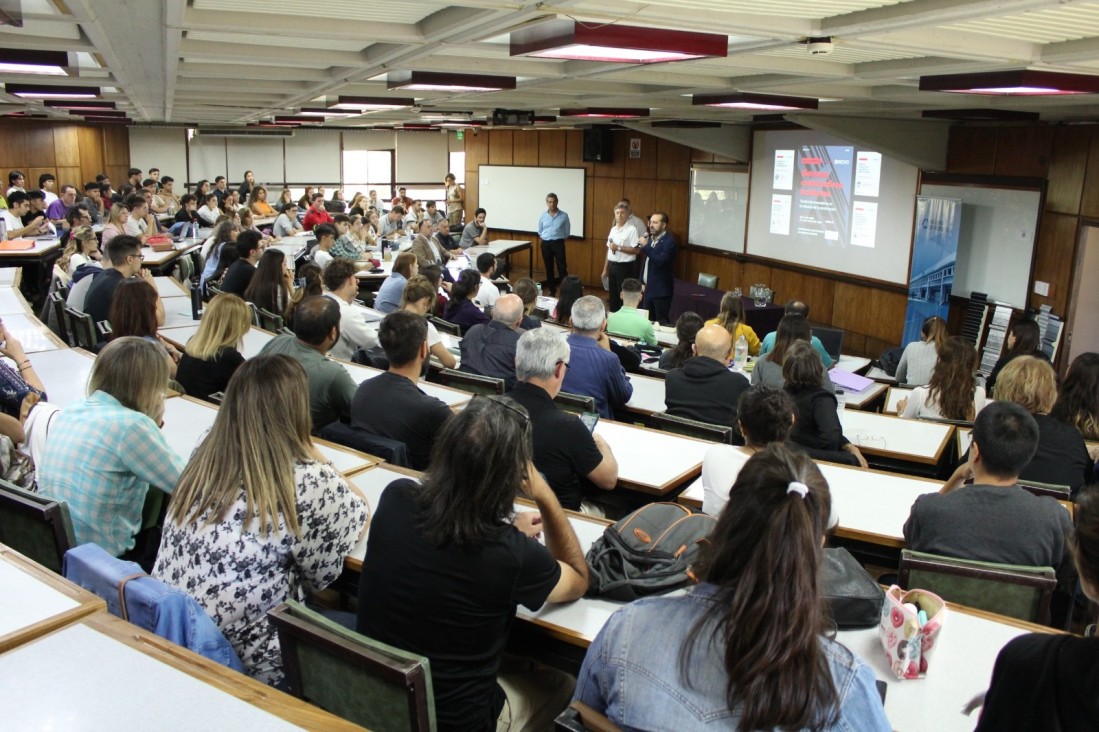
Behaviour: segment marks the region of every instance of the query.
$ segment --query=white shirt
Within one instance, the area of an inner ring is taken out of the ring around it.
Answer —
[[[627,220],[626,225],[634,228],[637,233],[638,239],[638,243],[643,238],[649,235],[648,225],[639,217],[635,214],[631,213]]]
[[[430,350],[433,346],[443,341],[435,325],[429,320],[427,323],[428,330],[427,341]]]
[[[608,236],[607,247],[608,251],[607,258],[608,262],[632,262],[636,260],[636,255],[618,251],[612,251],[610,246],[612,243],[620,247],[635,248],[638,244],[638,238],[637,231],[627,223],[620,227],[616,226],[612,227]]]
[[[341,316],[340,323],[340,338],[328,353],[334,358],[345,360],[350,360],[355,350],[359,348],[372,348],[378,344],[377,330],[366,323],[365,314],[363,310],[345,301],[332,292],[324,292],[325,296],[332,298],[339,304]]]
[[[147,224],[144,219],[139,219],[131,216],[124,226],[124,232],[129,235],[139,237],[144,234],[147,226]]]
[[[909,396],[904,411],[899,416],[906,418],[922,418],[943,419],[938,403],[930,399],[928,386],[921,386],[914,389]],[[973,398],[974,406],[974,418],[987,405],[987,399],[984,387],[978,385],[975,389]]]
[[[43,192],[45,195],[45,200],[47,208],[54,202],[59,199],[58,195],[57,195],[52,192],[43,190]]]
[[[318,248],[313,256],[313,262],[323,270],[325,266],[333,260],[333,256],[329,252]]]
[[[479,307],[494,307],[500,296],[500,292],[498,287],[493,282],[482,275],[481,278],[481,286],[478,294],[474,301]]]
[[[6,225],[6,239],[13,239],[13,232],[25,228],[21,220],[7,209],[1,209],[0,213]]]
[[[211,226],[215,225],[218,217],[219,217],[221,212],[216,208],[212,209],[204,205],[197,210],[198,215]]]

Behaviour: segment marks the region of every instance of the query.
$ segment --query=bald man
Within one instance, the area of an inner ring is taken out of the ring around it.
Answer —
[[[665,401],[667,414],[713,424],[731,426],[736,430],[739,398],[751,386],[744,374],[729,370],[732,335],[723,327],[714,323],[698,331],[692,350],[694,354],[681,368],[670,370],[667,376]],[[738,432],[735,436],[738,444],[744,444]]]
[[[494,305],[491,322],[475,325],[469,330],[460,343],[461,359],[459,370],[476,374],[504,379],[509,390],[516,382],[515,363],[517,344],[522,331],[518,329],[524,314],[523,302],[517,294],[499,296]]]

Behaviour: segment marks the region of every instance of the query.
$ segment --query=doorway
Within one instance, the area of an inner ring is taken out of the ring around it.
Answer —
[[[1099,288],[1094,285],[1099,279],[1099,223],[1086,223],[1081,225],[1078,243],[1072,290],[1070,294],[1067,334],[1068,360],[1061,360],[1065,370],[1079,354],[1087,352],[1099,352]]]

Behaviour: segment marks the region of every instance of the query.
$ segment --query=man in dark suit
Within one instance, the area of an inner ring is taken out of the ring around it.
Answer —
[[[670,305],[673,292],[674,264],[677,248],[677,242],[673,233],[667,228],[669,219],[665,212],[655,212],[649,218],[649,235],[639,246],[646,257],[643,273],[643,280],[645,284],[644,308],[648,310],[650,319],[663,324],[669,324]]]

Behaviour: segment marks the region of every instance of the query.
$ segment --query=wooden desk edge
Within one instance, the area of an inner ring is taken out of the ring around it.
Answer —
[[[205,683],[291,723],[315,730],[362,730],[363,728],[333,715],[319,708],[214,662],[109,614],[102,614],[84,620],[85,625]]]

